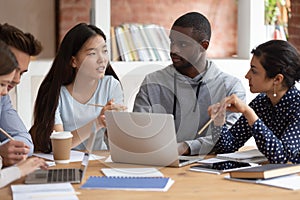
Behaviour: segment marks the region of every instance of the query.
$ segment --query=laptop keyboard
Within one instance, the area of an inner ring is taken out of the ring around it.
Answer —
[[[75,181],[75,171],[78,169],[70,168],[68,169],[55,169],[49,170],[47,180],[48,178],[47,182],[68,182]]]

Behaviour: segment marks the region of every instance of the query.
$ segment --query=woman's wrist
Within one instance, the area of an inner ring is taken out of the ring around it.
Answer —
[[[96,131],[98,131],[105,126],[102,125],[104,124],[101,124],[100,120],[96,119],[95,118],[94,123],[93,121]]]
[[[243,114],[247,120],[249,125],[252,127],[255,122],[258,118],[258,117],[252,108],[248,107],[249,108],[244,111],[246,112],[243,112]]]

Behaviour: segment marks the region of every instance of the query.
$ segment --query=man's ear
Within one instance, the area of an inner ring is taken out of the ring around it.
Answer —
[[[209,45],[209,41],[207,40],[205,40],[201,42],[201,46],[206,50],[207,50]]]

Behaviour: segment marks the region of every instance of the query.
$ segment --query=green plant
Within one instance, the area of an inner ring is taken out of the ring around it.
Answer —
[[[278,6],[277,8],[277,4],[278,0],[264,0],[265,2],[265,24],[272,25],[274,25],[277,20],[277,16],[281,14],[280,13]]]

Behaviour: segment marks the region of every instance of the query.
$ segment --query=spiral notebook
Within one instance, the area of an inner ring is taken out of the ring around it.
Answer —
[[[116,177],[96,176],[90,176],[87,180],[81,187],[83,189],[97,189],[118,190],[127,190],[148,191],[167,191],[171,186],[174,182],[171,178],[163,177]]]

